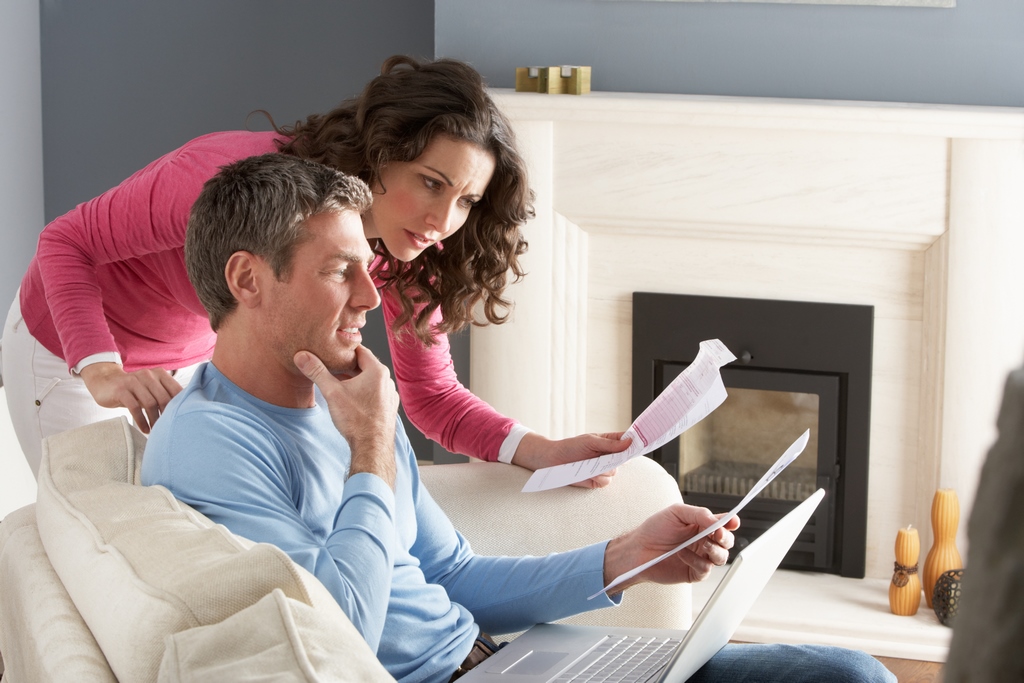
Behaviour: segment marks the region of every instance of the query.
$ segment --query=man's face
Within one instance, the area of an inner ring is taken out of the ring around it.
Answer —
[[[292,360],[296,351],[305,350],[317,356],[332,373],[343,373],[355,369],[355,348],[362,343],[361,329],[365,324],[367,311],[379,306],[380,298],[367,270],[373,255],[364,235],[360,216],[351,210],[340,213],[326,213],[311,217],[306,223],[307,240],[296,247],[292,256],[290,272],[281,280],[271,277],[263,302],[266,314],[262,331],[283,366],[299,373]]]

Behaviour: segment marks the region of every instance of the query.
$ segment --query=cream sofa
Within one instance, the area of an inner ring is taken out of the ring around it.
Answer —
[[[54,437],[45,442],[37,502],[8,515],[0,526],[0,648],[6,668],[2,683],[37,681],[335,681],[391,680],[324,587],[275,547],[239,538],[175,499],[163,488],[136,485],[146,438],[123,419],[100,423]],[[623,532],[659,508],[679,500],[677,486],[657,465],[642,457],[621,468],[612,486],[602,490],[566,489],[536,494],[519,493],[529,473],[513,466],[477,463],[422,467],[424,484],[479,553],[538,554],[572,548]],[[691,611],[689,586],[643,586],[629,590],[621,606],[574,618],[581,623],[689,627]]]

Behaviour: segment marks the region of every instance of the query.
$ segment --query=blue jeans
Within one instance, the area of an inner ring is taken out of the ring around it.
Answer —
[[[897,678],[876,659],[861,651],[828,646],[765,644],[728,644],[689,679],[687,683],[896,683]]]

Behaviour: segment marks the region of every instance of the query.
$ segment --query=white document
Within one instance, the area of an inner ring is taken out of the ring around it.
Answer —
[[[697,357],[644,411],[623,435],[623,439],[632,439],[632,443],[625,451],[571,463],[540,469],[534,472],[523,488],[523,492],[542,491],[580,482],[616,468],[631,459],[654,451],[704,418],[724,401],[727,395],[720,373],[720,367],[737,359],[719,339],[701,341]]]
[[[619,576],[599,592],[589,597],[591,599],[609,591],[631,578],[717,530],[738,514],[742,509],[803,452],[809,440],[809,430],[806,431],[797,439],[751,489],[743,499],[728,513],[724,515],[716,522],[678,546],[662,555],[642,565]]]

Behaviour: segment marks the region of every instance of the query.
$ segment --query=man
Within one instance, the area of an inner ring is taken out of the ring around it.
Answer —
[[[366,313],[380,301],[368,271],[373,254],[363,235],[359,214],[371,204],[365,184],[321,166],[278,154],[235,162],[208,182],[192,210],[185,250],[188,272],[218,334],[213,358],[170,405],[153,430],[143,463],[143,483],[166,485],[176,496],[243,537],[276,544],[323,582],[391,674],[401,681],[448,681],[465,662],[477,662],[480,629],[501,634],[621,601],[622,594],[587,600],[611,579],[673,547],[716,520],[709,511],[680,504],[654,515],[636,530],[612,541],[544,558],[500,558],[475,555],[419,482],[415,459],[397,415],[398,397],[387,370],[360,342]],[[749,672],[763,673],[767,656],[785,681],[820,678],[824,667],[830,680],[890,680],[881,666],[865,655],[829,649],[798,650],[776,646],[735,646],[722,651],[699,674],[709,680],[735,680]],[[687,549],[648,570],[633,581],[696,582],[725,561],[738,521],[732,521],[694,550]]]

